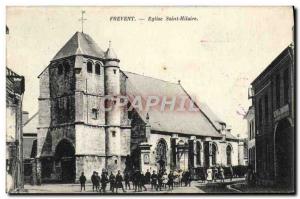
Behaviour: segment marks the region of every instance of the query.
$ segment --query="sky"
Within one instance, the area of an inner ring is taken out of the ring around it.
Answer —
[[[248,89],[251,83],[271,62],[284,49],[293,41],[293,11],[291,7],[7,7],[7,22],[10,32],[7,36],[6,57],[7,66],[19,74],[25,76],[26,88],[23,105],[23,110],[28,111],[31,116],[38,111],[39,83],[38,76],[47,66],[54,56],[76,31],[81,31],[81,11],[85,10],[84,32],[90,35],[103,50],[107,50],[110,39],[120,61],[121,70],[129,71],[173,82],[180,80],[184,88],[199,101],[204,102],[223,120],[231,127],[234,135],[246,136],[247,122],[242,116],[252,102],[248,98]],[[148,21],[148,17],[157,17],[164,18],[168,16],[189,16],[197,18],[197,21]],[[110,18],[116,16],[134,16],[137,21],[110,21]]]

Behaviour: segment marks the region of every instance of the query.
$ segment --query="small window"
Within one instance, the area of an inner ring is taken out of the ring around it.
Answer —
[[[65,61],[64,64],[65,73],[68,73],[70,70],[70,66],[69,62]]]
[[[115,164],[119,163],[117,162],[119,161],[115,160]]]
[[[92,62],[89,61],[87,64],[87,71],[88,73],[92,73],[93,71],[93,66]]]
[[[99,65],[98,62],[95,66],[95,73],[98,75],[100,75],[101,71],[100,63]]]
[[[93,119],[98,119],[98,111],[99,113],[98,109],[93,108],[92,111]]]
[[[61,75],[63,72],[63,66],[64,65],[60,64],[58,66],[58,75]]]
[[[114,74],[116,74],[116,69],[113,70]]]
[[[112,137],[116,137],[116,132],[114,131],[112,131]]]

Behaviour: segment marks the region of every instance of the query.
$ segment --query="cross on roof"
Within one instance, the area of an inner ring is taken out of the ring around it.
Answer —
[[[84,18],[85,11],[83,9],[81,12],[82,17],[81,15],[81,18],[78,20],[81,21],[82,31],[83,34],[83,27],[84,21],[88,20]]]

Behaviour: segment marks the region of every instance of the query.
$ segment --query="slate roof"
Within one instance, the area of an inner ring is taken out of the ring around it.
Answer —
[[[76,32],[67,42],[58,52],[51,61],[67,57],[74,55],[86,55],[99,58],[104,58],[105,54],[104,52],[88,34],[80,32]]]
[[[190,134],[202,136],[221,137],[220,133],[216,129],[213,125],[202,112],[198,109],[194,112],[189,111],[187,110],[182,112],[174,111],[161,111],[156,107],[152,108],[148,111],[149,115],[149,120],[152,130],[166,132],[184,134]],[[128,78],[126,84],[127,94],[130,96],[141,96],[143,97],[142,101],[145,103],[147,96],[185,97],[189,98],[188,94],[183,89],[180,84],[165,81],[129,72],[124,72]],[[143,120],[146,121],[146,116],[147,112],[138,110],[137,111]]]

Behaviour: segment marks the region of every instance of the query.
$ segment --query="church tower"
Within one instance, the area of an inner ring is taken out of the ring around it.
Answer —
[[[125,85],[126,77],[120,70],[119,63],[121,62],[118,58],[111,45],[111,40],[109,46],[105,54],[105,62],[104,66],[105,80],[105,88],[106,108],[107,108],[105,116],[106,122],[106,168],[110,171],[125,170],[125,165],[126,157],[130,152],[129,145],[130,147],[130,128],[128,124],[127,115],[127,107],[121,107],[120,103],[121,98],[120,97],[127,93],[123,90],[121,84]],[[123,85],[123,89],[125,88]]]

